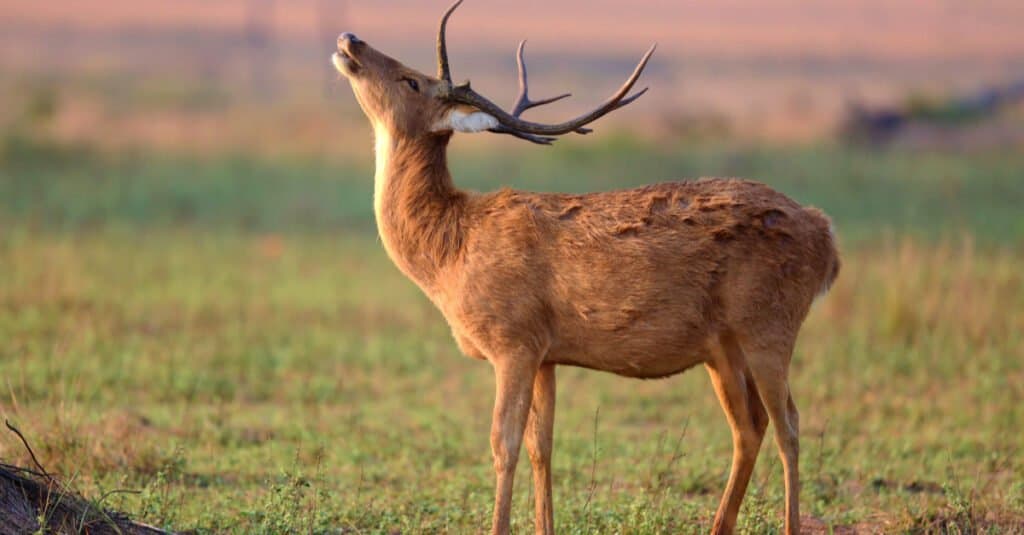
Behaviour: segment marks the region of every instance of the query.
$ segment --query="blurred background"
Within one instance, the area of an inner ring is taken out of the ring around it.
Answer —
[[[376,238],[372,212],[372,134],[347,85],[328,62],[338,34],[348,30],[410,66],[433,74],[436,28],[445,0],[167,0],[0,1],[0,413],[20,424],[50,468],[74,476],[87,494],[107,496],[109,488],[143,489],[141,494],[110,495],[109,503],[159,525],[202,530],[471,532],[489,519],[490,369],[460,357],[439,314],[390,264]],[[582,192],[704,176],[740,176],[760,180],[834,217],[845,268],[833,293],[813,310],[797,351],[794,377],[805,439],[805,513],[812,528],[867,531],[987,528],[1007,531],[1024,526],[1021,441],[1024,360],[1024,4],[1018,0],[943,1],[887,0],[631,0],[472,0],[453,17],[448,34],[454,76],[499,102],[511,103],[516,92],[514,50],[525,38],[534,97],[571,91],[575,97],[535,112],[536,120],[556,120],[590,108],[618,87],[650,42],[660,45],[642,80],[651,93],[596,125],[596,133],[541,148],[502,136],[456,136],[450,152],[453,175],[462,188]],[[728,468],[730,437],[707,380],[699,370],[669,381],[639,383],[570,369],[562,373],[555,469],[560,523],[588,533],[706,531]],[[780,523],[781,471],[767,444],[743,513],[749,533]],[[0,439],[0,459],[28,463],[19,441]],[[528,529],[527,492],[521,483],[515,526]]]
[[[578,97],[561,109],[545,110],[557,117],[586,107],[615,88],[650,42],[661,46],[645,80],[654,91],[629,113],[614,116],[615,121],[663,142],[692,135],[780,141],[805,141],[828,138],[857,108],[913,114],[931,106],[949,114],[993,92],[1009,92],[1002,105],[975,111],[990,124],[958,124],[956,128],[917,134],[929,138],[956,137],[964,145],[1019,144],[1022,135],[1003,117],[1024,95],[1024,42],[1018,34],[1024,7],[1012,0],[974,2],[854,1],[833,0],[826,2],[728,0],[711,4],[693,1],[620,3],[601,0],[478,2],[461,9],[450,37],[456,77],[469,78],[496,98],[512,99],[515,91],[514,46],[525,38],[538,92],[571,90]],[[106,0],[84,0],[71,9],[56,4],[5,0],[0,18],[5,125],[28,111],[58,139],[109,148],[144,147],[193,152],[236,150],[259,153],[337,154],[351,149],[349,139],[366,139],[352,97],[326,60],[340,31],[353,31],[386,52],[423,71],[434,73],[434,37],[440,9],[434,2],[325,0],[237,0],[123,3]]]

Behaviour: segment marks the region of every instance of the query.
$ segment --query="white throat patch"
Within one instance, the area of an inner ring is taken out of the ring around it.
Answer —
[[[468,113],[458,109],[453,109],[448,113],[446,118],[438,122],[434,127],[435,132],[450,130],[467,133],[476,133],[488,130],[499,125],[498,121],[492,116],[484,112],[476,111]]]

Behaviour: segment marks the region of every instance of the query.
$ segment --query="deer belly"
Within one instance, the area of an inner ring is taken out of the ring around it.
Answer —
[[[558,341],[550,350],[547,360],[559,364],[577,366],[635,378],[659,378],[677,374],[705,361],[705,335],[678,331],[672,332],[659,332],[639,328],[613,332],[592,331],[576,339],[559,336]]]

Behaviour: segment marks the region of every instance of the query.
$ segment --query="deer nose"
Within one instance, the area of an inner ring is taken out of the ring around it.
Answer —
[[[341,34],[338,38],[338,46],[340,47],[347,42],[353,45],[359,44],[362,42],[354,33],[346,32]]]

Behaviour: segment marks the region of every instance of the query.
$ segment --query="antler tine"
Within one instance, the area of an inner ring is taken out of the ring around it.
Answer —
[[[611,111],[613,111],[623,107],[629,104],[638,99],[649,91],[649,87],[645,87],[633,95],[627,98],[620,100]]]
[[[454,88],[449,98],[454,101],[473,106],[495,117],[502,127],[524,133],[545,136],[557,136],[572,132],[586,133],[591,130],[582,127],[634,101],[646,92],[646,89],[627,97],[629,92],[639,78],[654,52],[657,45],[653,45],[644,55],[631,75],[615,94],[614,94],[600,106],[591,112],[564,123],[551,125],[526,121],[505,111],[485,97],[473,91],[468,84]]]
[[[457,0],[445,13],[440,22],[437,41],[438,69],[438,78],[451,86],[452,81],[447,51],[446,38],[446,28],[449,18],[464,0]]]
[[[511,115],[518,118],[521,117],[522,113],[529,109],[539,106],[549,104],[570,97],[572,93],[567,93],[553,97],[544,99],[537,101],[530,101],[528,94],[528,76],[524,56],[524,51],[526,40],[520,42],[517,51],[517,63],[519,75],[519,93]]]

